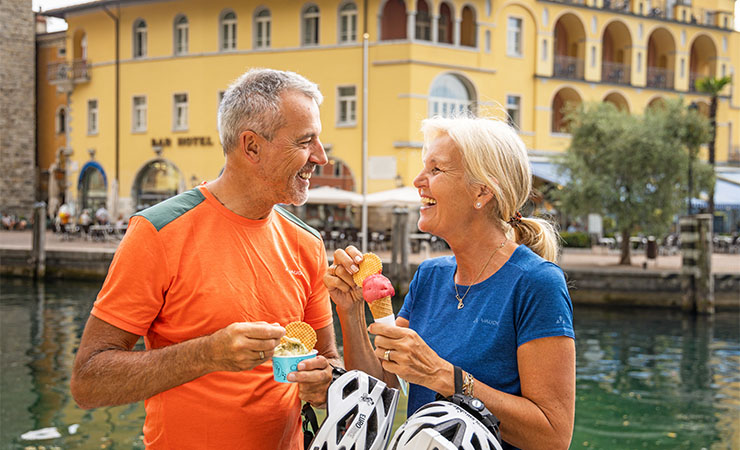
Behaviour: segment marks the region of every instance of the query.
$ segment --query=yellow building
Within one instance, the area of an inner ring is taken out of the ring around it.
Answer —
[[[420,120],[433,114],[448,114],[469,108],[511,117],[536,161],[567,148],[570,139],[562,122],[562,108],[567,102],[610,101],[635,114],[662,98],[682,96],[706,109],[710,97],[693,91],[697,77],[733,75],[733,85],[724,91],[718,107],[717,162],[740,162],[740,33],[733,32],[733,0],[574,0],[425,0],[315,1],[185,0],[101,0],[47,12],[67,20],[67,67],[53,82],[69,93],[68,198],[77,199],[78,208],[108,201],[118,212],[129,213],[218,175],[224,163],[215,122],[220,96],[230,82],[251,66],[293,70],[318,83],[325,96],[321,111],[324,128],[322,137],[333,163],[311,180],[313,185],[333,185],[360,191],[362,178],[363,72],[367,70],[368,193],[410,184],[421,166]],[[368,38],[367,64],[363,58],[363,30],[366,23]],[[85,191],[87,185],[104,188]]]

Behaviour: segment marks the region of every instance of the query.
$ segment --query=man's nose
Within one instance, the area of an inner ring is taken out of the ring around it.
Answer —
[[[320,140],[317,138],[312,150],[310,160],[318,165],[324,165],[328,163],[328,158],[325,151],[324,147]]]

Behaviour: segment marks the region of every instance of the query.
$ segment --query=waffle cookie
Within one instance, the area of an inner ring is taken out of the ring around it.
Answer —
[[[367,253],[363,255],[363,261],[359,265],[359,271],[353,275],[353,279],[356,285],[362,287],[364,279],[372,275],[382,272],[382,263],[379,257],[373,253]]]
[[[290,323],[285,326],[286,334],[284,336],[298,339],[309,351],[313,349],[317,341],[317,336],[315,330],[307,323],[300,321],[296,321]],[[283,343],[285,339],[281,339],[281,343]]]

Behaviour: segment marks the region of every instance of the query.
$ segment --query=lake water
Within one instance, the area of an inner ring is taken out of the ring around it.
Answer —
[[[571,448],[614,449],[740,449],[740,314],[735,312],[695,318],[673,311],[633,309],[609,310],[577,307],[575,313],[577,341],[577,390],[576,425]],[[76,406],[69,393],[69,380],[75,349],[100,283],[57,282],[35,285],[26,280],[2,279],[0,283],[0,358],[0,449],[60,449],[143,448],[141,429],[144,418],[143,403],[85,411]]]

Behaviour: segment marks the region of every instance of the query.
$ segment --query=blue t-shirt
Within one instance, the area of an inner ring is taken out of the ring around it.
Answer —
[[[524,245],[520,245],[506,263],[488,279],[471,287],[464,299],[464,307],[458,310],[454,287],[454,276],[457,266],[454,256],[436,258],[423,262],[415,273],[399,316],[409,320],[409,325],[440,357],[470,373],[479,381],[500,391],[521,396],[521,389],[517,363],[517,348],[526,342],[543,337],[564,336],[575,338],[573,326],[573,311],[563,272],[558,266],[541,258]],[[436,393],[422,386],[411,384],[408,405],[409,416],[424,404],[434,401]],[[467,286],[457,285],[460,296],[467,290]]]

